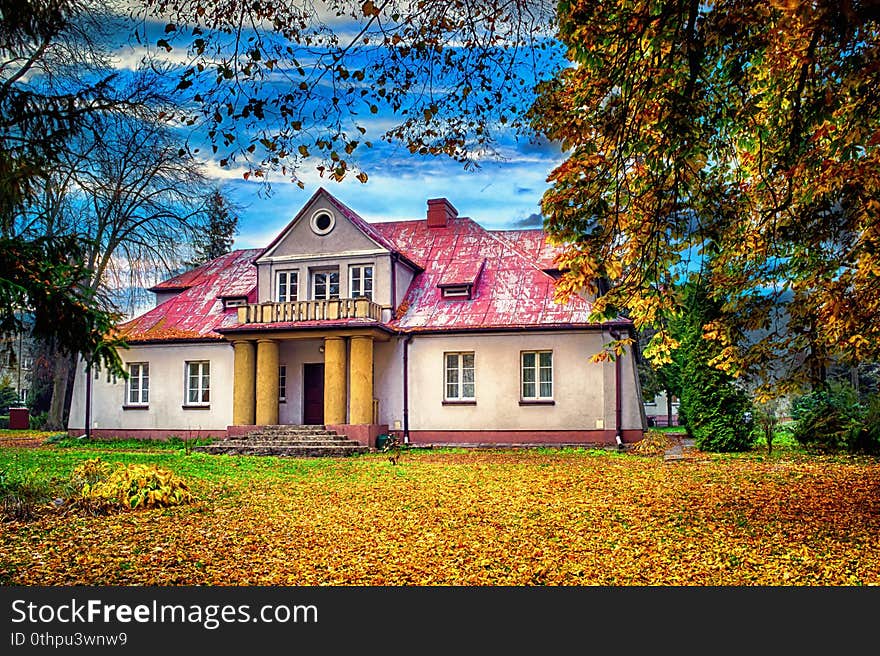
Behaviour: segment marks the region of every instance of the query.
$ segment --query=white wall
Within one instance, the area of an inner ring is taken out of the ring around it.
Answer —
[[[535,332],[521,335],[511,334],[417,335],[410,344],[409,407],[411,430],[578,430],[614,429],[615,415],[614,362],[594,363],[589,360],[609,337],[599,332]],[[553,350],[554,405],[520,405],[520,353],[524,350]],[[475,373],[476,405],[443,405],[443,353],[472,350],[475,355]],[[622,367],[623,411],[623,429],[637,429],[643,426],[635,369],[626,356]]]
[[[165,344],[134,346],[119,352],[124,362],[149,362],[149,405],[147,409],[125,409],[126,383],[121,379],[107,381],[106,372],[101,372],[98,378],[92,378],[92,407],[91,416],[93,429],[141,429],[180,430],[182,439],[187,437],[186,431],[205,430],[224,430],[232,423],[233,349],[226,341],[213,344]],[[207,359],[210,363],[210,407],[206,409],[184,409],[185,379],[185,361]],[[83,429],[85,422],[85,367],[81,362],[77,370],[69,421],[70,429]]]

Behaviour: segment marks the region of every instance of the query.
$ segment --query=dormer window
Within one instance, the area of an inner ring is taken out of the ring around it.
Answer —
[[[311,230],[316,234],[322,236],[330,233],[335,226],[335,217],[329,210],[322,209],[315,212],[312,216],[310,222]]]
[[[472,288],[470,285],[455,285],[453,286],[447,286],[441,287],[442,296],[445,298],[464,299],[469,299],[473,296],[471,292]]]
[[[242,307],[247,304],[247,298],[243,296],[241,297],[224,297],[223,299],[224,309]]]

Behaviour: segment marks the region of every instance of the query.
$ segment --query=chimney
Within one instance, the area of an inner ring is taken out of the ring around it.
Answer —
[[[439,198],[437,199],[429,199],[427,202],[428,206],[427,215],[427,224],[429,228],[439,228],[446,227],[449,220],[458,217],[458,212],[446,198]]]

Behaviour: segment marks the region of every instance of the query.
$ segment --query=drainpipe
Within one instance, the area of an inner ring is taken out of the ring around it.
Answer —
[[[615,438],[618,448],[622,448],[623,444],[622,433],[622,386],[621,379],[622,375],[621,368],[621,356],[615,356]],[[611,337],[616,340],[620,340],[621,334],[616,328],[611,328],[610,333]]]
[[[404,339],[403,362],[403,423],[404,443],[408,445],[410,441],[409,428],[409,414],[408,391],[408,357],[409,345],[413,338],[411,334]]]
[[[393,321],[393,319],[397,309],[396,278],[396,271],[398,259],[398,256],[396,252],[391,252],[391,273],[390,277],[391,285],[391,316]]]
[[[92,361],[91,359],[87,361],[86,369],[85,392],[85,439],[88,440],[91,438],[91,406],[92,384]]]

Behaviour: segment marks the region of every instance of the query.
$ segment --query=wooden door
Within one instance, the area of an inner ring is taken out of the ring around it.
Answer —
[[[324,421],[324,363],[305,363],[303,370],[303,424],[322,425]]]

